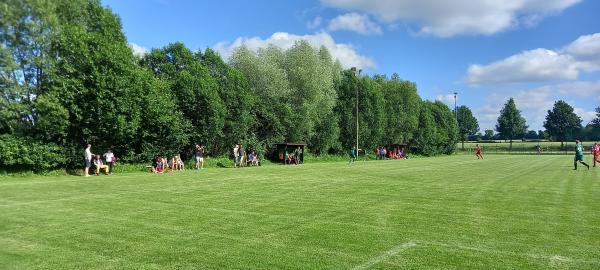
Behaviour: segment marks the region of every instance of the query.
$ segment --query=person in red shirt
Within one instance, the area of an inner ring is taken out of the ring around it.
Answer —
[[[475,154],[478,159],[482,158],[481,159],[483,160],[482,152],[481,151],[481,146],[480,148],[479,144],[476,144],[475,150]]]

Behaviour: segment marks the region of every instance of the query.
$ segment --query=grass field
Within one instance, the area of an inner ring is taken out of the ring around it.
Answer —
[[[84,178],[72,176],[56,177],[0,178],[0,269],[220,269],[224,268],[263,269],[387,269],[394,268],[495,269],[600,269],[600,168],[572,170],[572,156],[490,156],[482,162],[465,155],[450,157],[424,158],[401,161],[358,162],[350,166],[342,162],[240,169],[212,169],[164,175],[132,174]]]

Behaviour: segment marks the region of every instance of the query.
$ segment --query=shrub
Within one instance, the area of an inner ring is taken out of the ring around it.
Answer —
[[[62,167],[66,164],[66,159],[62,148],[55,144],[51,143],[42,143],[29,138],[17,137],[9,135],[0,135],[0,167],[7,170],[23,170],[39,172],[46,171]]]

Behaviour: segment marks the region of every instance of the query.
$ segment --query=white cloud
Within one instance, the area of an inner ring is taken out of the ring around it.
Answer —
[[[455,99],[454,98],[454,94],[447,94],[443,95],[437,95],[435,99],[442,102],[446,104],[453,110],[454,106]],[[456,100],[458,103],[459,97],[457,94]]]
[[[561,11],[581,1],[582,0],[521,0],[501,1],[489,0],[485,1],[461,0],[448,1],[444,0],[423,0],[419,1],[409,0],[320,0],[324,5],[341,9],[365,12],[372,14],[389,23],[400,21],[409,22],[419,25],[421,33],[444,37],[448,37],[463,34],[491,34],[506,30],[521,24],[528,26],[536,24],[545,16]]]
[[[592,71],[600,69],[600,33],[594,33],[596,34],[582,36],[564,48],[564,53],[572,56],[578,61],[579,67],[585,70]]]
[[[360,34],[367,35],[378,35],[382,33],[381,27],[376,23],[371,20],[367,15],[355,13],[345,13],[347,14],[340,15],[331,20],[328,25],[327,30],[332,32],[335,31],[346,30],[356,32]]]
[[[572,80],[577,79],[579,74],[579,70],[573,57],[566,55],[560,54],[554,51],[545,49],[534,49],[536,50],[527,51],[514,55],[502,60],[486,65],[470,65],[467,72],[467,83],[474,85],[525,82],[545,81],[561,79]]]
[[[553,50],[540,48],[522,52],[501,60],[484,65],[474,64],[469,66],[467,71],[466,82],[472,85],[489,85],[511,83],[536,82],[560,80],[574,80],[578,79],[581,72],[592,72],[600,69],[600,33],[583,36],[561,49]]]
[[[546,91],[551,93],[555,93],[567,96],[574,96],[587,97],[600,96],[600,81],[578,81],[572,82],[563,83],[555,85],[545,86],[536,89],[534,90],[541,91]]]
[[[306,40],[313,46],[317,48],[323,46],[327,48],[331,54],[333,58],[339,60],[343,67],[347,68],[352,67],[356,67],[360,69],[367,69],[375,67],[375,62],[369,57],[359,54],[351,44],[338,43],[326,32],[317,33],[313,35],[296,35],[283,32],[278,32],[265,39],[257,37],[241,37],[232,42],[221,42],[212,47],[219,52],[225,59],[229,58],[234,50],[240,46],[244,45],[251,50],[256,51],[269,45],[273,45],[285,49],[289,49],[299,40]]]
[[[129,47],[132,51],[135,56],[142,57],[150,51],[146,48],[142,46],[138,45],[134,43],[129,43],[128,45]]]
[[[307,22],[307,28],[310,29],[315,29],[321,26],[322,20],[323,19],[319,16],[317,16],[311,21]]]
[[[574,111],[582,120],[582,125],[585,126],[589,123],[594,119],[596,118],[596,114],[595,111],[586,111],[585,109],[577,107],[576,108],[575,106]]]

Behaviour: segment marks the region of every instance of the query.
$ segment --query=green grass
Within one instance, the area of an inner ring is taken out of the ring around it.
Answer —
[[[388,269],[392,268],[497,269],[600,269],[600,168],[572,171],[572,156],[489,156],[482,162],[465,155],[450,157],[427,158],[399,161],[358,162],[350,166],[345,162],[306,164],[302,166],[268,166],[260,168],[218,169],[159,175],[137,173],[97,177],[53,176],[22,178],[0,178],[0,269],[224,269]]]

